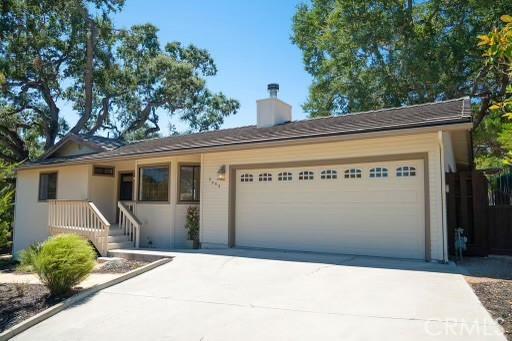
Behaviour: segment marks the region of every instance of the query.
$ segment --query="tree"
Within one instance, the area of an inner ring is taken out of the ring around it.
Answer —
[[[475,88],[485,96],[485,100],[488,104],[488,113],[484,117],[476,135],[476,150],[480,168],[499,167],[503,165],[502,161],[509,165],[512,163],[512,16],[504,15],[500,17],[504,24],[504,28],[495,28],[489,33],[479,37],[479,45],[484,51],[483,55],[485,61],[479,74],[479,82],[475,84]]]
[[[12,223],[14,216],[14,165],[8,165],[1,161],[0,162],[0,254],[10,250],[12,237]]]
[[[207,51],[193,46],[183,46],[177,42],[161,45],[157,35],[158,29],[151,24],[139,25],[123,30],[115,28],[109,16],[122,9],[125,0],[4,0],[1,7],[0,38],[0,158],[8,162],[16,162],[36,156],[54,145],[58,137],[69,132],[87,134],[113,132],[116,137],[123,138],[152,136],[160,131],[158,112],[165,112],[188,123],[191,129],[198,131],[219,128],[226,116],[236,113],[240,104],[221,93],[212,93],[206,86],[206,78],[216,75],[217,70],[213,60]],[[80,117],[72,128],[62,117],[60,106],[65,101],[70,102]]]
[[[302,50],[306,70],[314,77],[304,109],[312,116],[321,116],[388,107],[414,104],[472,95],[474,80],[478,78],[483,59],[476,43],[478,35],[491,31],[498,23],[500,15],[512,12],[512,3],[508,0],[456,0],[452,1],[430,0],[420,2],[397,0],[363,1],[339,0],[312,0],[311,5],[300,5],[293,19],[293,42]],[[477,121],[481,121],[487,112],[488,100],[483,96]],[[495,89],[501,86],[496,84]]]

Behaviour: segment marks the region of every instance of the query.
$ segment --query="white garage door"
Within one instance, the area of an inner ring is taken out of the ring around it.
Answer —
[[[236,193],[235,242],[236,246],[310,251],[425,259],[424,169],[422,160],[400,161],[306,167],[236,170]]]

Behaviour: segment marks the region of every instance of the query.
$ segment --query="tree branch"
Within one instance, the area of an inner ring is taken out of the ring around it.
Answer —
[[[102,127],[104,122],[108,119],[109,113],[110,97],[106,97],[102,99],[102,108],[100,113],[94,125],[87,134],[88,135],[93,135]]]
[[[94,52],[96,36],[96,27],[93,19],[87,18],[89,22],[89,32],[87,36],[86,61],[84,76],[85,100],[84,107],[84,111],[82,115],[78,121],[75,125],[70,131],[71,133],[78,134],[85,126],[91,117],[93,104],[93,82]]]
[[[126,136],[127,134],[137,130],[143,127],[145,123],[149,118],[153,105],[151,102],[148,102],[145,107],[140,113],[134,121],[123,131],[122,136]]]

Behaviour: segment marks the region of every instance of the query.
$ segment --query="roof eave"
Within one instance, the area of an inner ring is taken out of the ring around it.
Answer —
[[[268,141],[246,142],[215,146],[197,147],[183,149],[170,151],[160,151],[128,154],[111,157],[100,157],[83,160],[72,160],[49,164],[33,164],[21,166],[17,169],[28,169],[51,168],[100,162],[125,160],[179,155],[210,152],[218,152],[236,149],[249,149],[271,147],[275,147],[293,144],[306,144],[370,138],[393,135],[407,135],[420,133],[433,132],[441,130],[470,130],[474,127],[470,116],[451,121],[445,121],[438,124],[427,123],[414,126],[398,127],[386,129],[377,129],[353,132],[337,133],[326,134],[317,136],[300,136]]]

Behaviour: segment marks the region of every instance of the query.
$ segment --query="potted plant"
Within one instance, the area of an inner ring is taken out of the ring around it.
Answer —
[[[195,206],[190,206],[187,210],[187,214],[185,227],[187,231],[188,236],[187,245],[188,246],[195,249],[199,248],[199,208]]]

